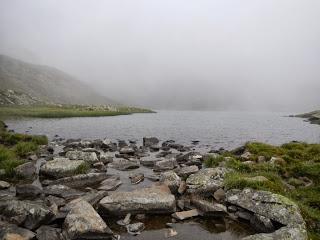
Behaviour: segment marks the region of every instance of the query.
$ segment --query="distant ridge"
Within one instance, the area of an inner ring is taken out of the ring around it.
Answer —
[[[0,55],[0,104],[17,104],[21,105],[26,104],[52,103],[61,104],[74,104],[97,105],[119,105],[114,101],[95,92],[91,87],[62,71],[48,66],[38,65],[29,63],[9,57],[5,55]]]

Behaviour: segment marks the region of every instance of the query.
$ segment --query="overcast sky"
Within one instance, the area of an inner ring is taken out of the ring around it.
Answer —
[[[89,83],[96,89],[107,96],[126,103],[156,108],[185,109],[220,109],[279,110],[292,111],[311,110],[320,106],[320,0],[314,0],[85,0],[19,0],[0,0],[0,53],[35,63],[53,66],[67,72],[81,80]]]

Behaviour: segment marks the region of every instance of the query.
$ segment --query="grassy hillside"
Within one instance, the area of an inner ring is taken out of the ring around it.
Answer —
[[[23,98],[28,100],[28,98],[34,99],[38,102],[49,103],[74,104],[115,104],[115,102],[97,93],[90,87],[71,76],[57,69],[46,66],[37,65],[24,62],[4,55],[0,55],[0,105],[1,103],[1,99],[5,98],[4,94],[8,94],[7,90],[12,90],[20,95],[24,94]],[[10,96],[8,101],[8,96],[1,104],[10,104]]]

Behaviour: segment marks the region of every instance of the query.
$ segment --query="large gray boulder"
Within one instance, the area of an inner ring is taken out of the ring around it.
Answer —
[[[210,168],[202,169],[196,173],[189,176],[186,181],[187,187],[187,191],[191,193],[198,192],[213,192],[223,187],[223,183],[225,174],[229,171],[225,168],[221,167],[216,167],[218,168]]]
[[[81,199],[77,199],[72,202],[71,206],[72,206],[70,211],[66,217],[64,223],[64,235],[69,239],[112,239],[113,233],[103,220],[99,215],[89,203]]]
[[[198,172],[199,171],[199,167],[196,165],[193,165],[189,166],[183,167],[179,169],[176,171],[179,176],[185,179],[186,178],[192,174],[194,174]]]
[[[77,151],[68,151],[65,156],[71,160],[83,160],[89,163],[94,163],[99,161],[99,160],[96,153],[94,152],[87,152],[79,151],[75,150]]]
[[[41,166],[40,171],[41,174],[47,176],[55,178],[59,178],[64,177],[71,176],[76,174],[77,170],[81,165],[85,164],[85,161],[81,160],[70,160],[66,158],[54,158],[56,159],[47,162],[43,165]]]
[[[19,226],[23,226],[29,229],[35,229],[41,225],[49,222],[55,215],[51,209],[44,204],[40,202],[25,201],[13,200],[6,201],[0,201],[0,211],[1,215],[5,217],[8,222],[12,222],[18,224]]]
[[[280,239],[287,240],[307,240],[307,235],[306,226],[303,218],[297,205],[286,197],[266,191],[260,191],[249,189],[239,190],[236,189],[230,190],[226,193],[226,201],[231,204],[238,206],[251,212],[255,215],[262,216],[264,220],[270,219],[273,223],[274,222],[285,226],[272,233],[267,233],[257,234],[244,238],[247,240],[273,240]]]
[[[266,191],[258,191],[247,188],[243,190],[235,190],[237,189],[229,190],[226,194],[226,201],[231,204],[238,206],[242,208],[270,219],[283,225],[289,226],[293,226],[300,225],[305,223],[300,213],[298,206],[293,202],[287,198],[283,196]]]
[[[24,178],[29,179],[33,179],[36,175],[36,167],[34,162],[29,162],[22,164],[15,168],[15,170],[16,174]]]
[[[113,192],[108,196],[102,199],[100,202],[101,207],[110,213],[116,215],[120,214],[133,213],[170,213],[174,212],[176,207],[174,194],[173,196],[167,186],[152,186],[154,187],[138,189],[130,192]]]
[[[172,170],[178,166],[178,164],[176,160],[174,159],[176,158],[172,158],[168,159],[165,159],[155,162],[154,169],[154,171],[165,171]]]

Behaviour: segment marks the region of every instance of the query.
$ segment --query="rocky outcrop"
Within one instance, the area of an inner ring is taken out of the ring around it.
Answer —
[[[259,234],[245,238],[246,240],[261,239],[288,239],[303,240],[307,239],[307,236],[305,223],[300,213],[298,206],[287,198],[280,195],[265,191],[258,191],[250,189],[245,189],[243,190],[231,190],[226,193],[226,201],[231,204],[235,205],[247,210],[248,212],[252,213],[252,218],[256,218],[258,214],[258,216],[262,216],[264,222],[268,222],[268,218],[274,223],[278,225],[284,226],[275,232],[267,234]],[[255,223],[258,221],[254,221]]]
[[[69,239],[111,239],[113,233],[103,220],[99,215],[89,203],[83,200],[76,199],[71,203],[72,207],[66,218],[64,222],[64,235]]]
[[[47,162],[43,165],[41,166],[40,170],[40,174],[54,178],[58,178],[70,176],[75,175],[77,170],[81,165],[85,164],[85,161],[81,160],[70,160],[66,158],[54,158],[56,159]]]
[[[169,189],[165,186],[155,186],[153,187],[140,189],[129,192],[116,192],[110,193],[110,195],[102,199],[100,202],[101,207],[106,210],[110,213],[114,214],[139,213],[169,213],[175,211],[175,197],[171,194]]]

